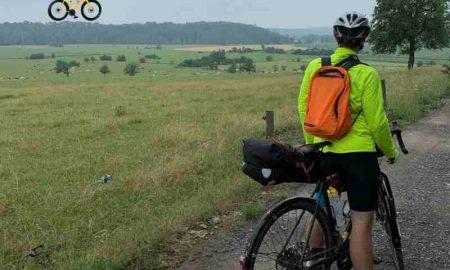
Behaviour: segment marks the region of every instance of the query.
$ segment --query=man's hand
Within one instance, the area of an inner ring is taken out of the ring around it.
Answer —
[[[397,163],[400,157],[400,153],[397,149],[395,155],[393,158],[389,158],[388,161],[389,164],[393,164]]]

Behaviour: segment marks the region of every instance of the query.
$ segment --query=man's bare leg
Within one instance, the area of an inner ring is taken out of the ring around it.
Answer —
[[[324,248],[324,238],[323,234],[322,229],[318,222],[316,221],[313,226],[311,236],[308,244],[310,248]]]
[[[350,243],[350,250],[352,262],[354,266],[355,270],[373,270],[373,252],[372,231],[372,227],[374,219],[374,212],[360,212],[352,211],[351,216],[352,223],[352,227]]]

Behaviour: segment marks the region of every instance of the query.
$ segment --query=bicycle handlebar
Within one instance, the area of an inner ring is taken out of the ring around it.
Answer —
[[[393,123],[392,121],[391,131],[393,136],[395,135],[399,144],[401,151],[406,155],[410,154],[409,153],[409,151],[407,150],[402,137],[402,131],[399,127],[397,122],[395,120]]]

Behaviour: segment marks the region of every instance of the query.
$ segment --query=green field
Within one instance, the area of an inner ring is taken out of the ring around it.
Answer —
[[[197,58],[208,53],[186,52],[163,46],[162,50],[140,46],[72,46],[61,48],[43,46],[17,47],[0,47],[0,107],[0,228],[2,239],[0,263],[1,269],[123,269],[131,264],[151,269],[158,266],[158,258],[166,240],[185,225],[209,218],[220,209],[232,208],[252,197],[259,188],[241,174],[240,141],[247,137],[264,137],[264,124],[260,117],[269,109],[276,112],[277,133],[291,132],[298,135],[294,142],[301,143],[296,108],[299,82],[302,76],[297,70],[312,58],[292,55],[273,55],[274,62],[266,62],[266,53],[259,52],[244,54],[256,61],[257,74],[229,74],[221,66],[216,72],[197,68],[178,68],[177,64],[188,58]],[[379,69],[388,86],[389,110],[392,117],[408,122],[416,121],[427,111],[435,107],[439,98],[450,94],[450,81],[440,70],[440,66],[420,68],[412,72],[406,72],[406,62],[377,57],[362,58]],[[97,57],[104,53],[114,55],[125,54],[130,61],[136,61],[145,54],[157,54],[162,58],[145,63],[134,78],[122,73],[126,63],[106,62],[113,72],[105,77],[98,72],[102,61],[84,63],[83,58],[88,55]],[[67,77],[52,71],[57,60],[76,60],[82,64]],[[45,255],[35,258],[26,257],[27,251],[42,244],[45,248]],[[41,52],[48,54],[55,53],[56,59],[26,60],[25,56]],[[97,184],[97,179],[107,173],[113,174],[113,182],[106,184]],[[273,65],[280,66],[280,72],[272,73]],[[230,58],[239,58],[240,54],[226,54]]]

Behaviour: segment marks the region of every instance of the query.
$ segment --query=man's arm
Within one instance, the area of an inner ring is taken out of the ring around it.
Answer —
[[[398,155],[398,151],[395,146],[391,133],[390,125],[384,108],[384,104],[381,81],[377,72],[374,69],[366,79],[362,100],[362,106],[364,115],[373,139],[382,152],[389,158],[396,158]]]
[[[309,91],[311,83],[311,79],[312,75],[311,65],[308,65],[307,70],[306,68],[304,76],[300,87],[300,91],[298,101],[298,105],[299,117],[303,134],[305,141],[306,144],[310,144],[313,143],[313,136],[309,135],[304,129],[304,122],[306,115],[307,106]]]

